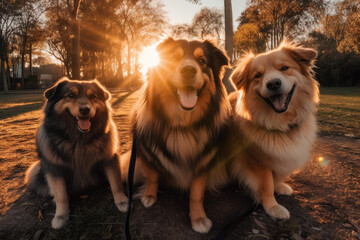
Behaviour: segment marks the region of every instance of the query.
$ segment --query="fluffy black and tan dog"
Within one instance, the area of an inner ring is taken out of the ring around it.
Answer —
[[[112,119],[109,102],[110,94],[96,81],[72,81],[65,78],[60,80],[51,88],[45,92],[46,102],[43,122],[38,130],[36,139],[37,149],[40,161],[33,164],[27,171],[26,180],[30,189],[43,196],[53,195],[56,206],[56,212],[52,222],[52,227],[57,229],[62,227],[69,217],[69,204],[68,195],[82,193],[91,188],[101,186],[107,180],[110,184],[116,206],[123,212],[127,210],[127,199],[122,190],[121,175],[117,153],[118,141],[117,129]]]
[[[206,216],[203,206],[203,199],[206,186],[213,189],[218,181],[209,180],[208,176],[214,171],[214,157],[217,152],[217,143],[221,141],[223,129],[227,126],[231,110],[226,91],[221,80],[224,66],[228,65],[228,58],[225,53],[208,41],[198,41],[176,40],[169,38],[158,45],[157,49],[160,57],[160,64],[148,71],[148,80],[134,112],[132,125],[134,134],[137,138],[138,155],[145,177],[145,190],[141,200],[145,207],[149,207],[156,203],[159,180],[181,189],[190,190],[190,215],[192,226],[195,231],[204,233],[210,230],[212,223]]]

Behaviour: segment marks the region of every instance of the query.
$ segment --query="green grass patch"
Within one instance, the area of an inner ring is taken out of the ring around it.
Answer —
[[[319,124],[320,132],[327,135],[334,135],[360,137],[360,87],[350,87],[348,88],[320,88],[320,104],[318,112],[318,120]]]

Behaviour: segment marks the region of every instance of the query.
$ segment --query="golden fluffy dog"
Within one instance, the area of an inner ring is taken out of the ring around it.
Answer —
[[[314,80],[313,75],[314,60],[317,54],[316,50],[305,48],[290,42],[284,42],[276,49],[256,56],[250,53],[240,60],[231,77],[238,90],[230,95],[230,101],[233,108],[233,134],[237,133],[236,140],[239,153],[230,168],[231,173],[241,182],[246,184],[253,194],[256,200],[260,202],[268,214],[274,218],[287,219],[291,216],[286,208],[278,204],[274,196],[274,191],[280,194],[291,195],[292,188],[283,182],[284,178],[304,165],[309,158],[310,151],[316,136],[317,125],[315,115],[319,99],[318,83]]]

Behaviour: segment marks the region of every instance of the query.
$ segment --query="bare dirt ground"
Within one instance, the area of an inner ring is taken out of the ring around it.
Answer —
[[[214,239],[223,228],[230,223],[236,223],[226,239],[360,239],[360,139],[347,137],[325,135],[320,133],[312,152],[311,159],[303,170],[290,176],[287,181],[294,189],[293,196],[277,196],[279,203],[285,206],[291,213],[290,220],[275,220],[266,215],[261,208],[241,218],[242,214],[251,207],[252,202],[246,197],[246,193],[234,184],[225,188],[219,193],[207,193],[205,197],[205,208],[209,217],[213,222],[213,229],[207,234],[196,234],[191,228],[188,212],[188,195],[164,187],[160,189],[157,204],[146,210],[137,199],[134,203],[131,219],[131,230],[133,239]],[[116,210],[109,188],[71,200],[70,222],[61,230],[51,230],[51,220],[55,211],[55,206],[50,199],[43,199],[28,191],[24,183],[25,172],[32,162],[37,161],[35,146],[35,132],[41,120],[41,103],[30,103],[29,109],[20,113],[15,111],[0,119],[0,239],[123,239],[123,224],[125,215]],[[118,127],[121,140],[121,152],[127,151],[130,141],[128,115],[139,93],[115,91],[113,97],[114,117]],[[17,104],[7,107],[16,108]]]

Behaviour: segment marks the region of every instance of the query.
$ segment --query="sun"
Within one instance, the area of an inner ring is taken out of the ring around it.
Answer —
[[[144,48],[139,55],[139,62],[141,66],[141,72],[145,77],[149,68],[154,66],[158,64],[159,62],[159,57],[157,52],[156,49],[157,44],[155,44]]]

